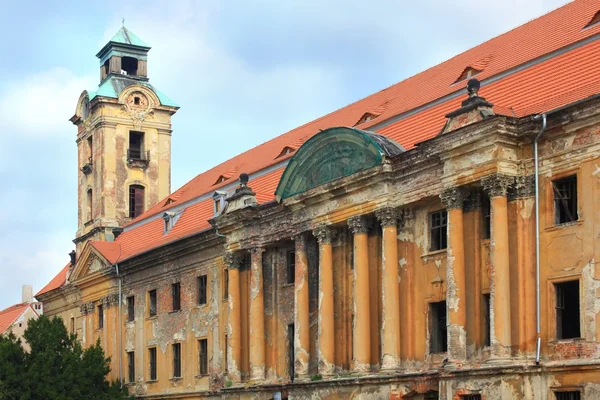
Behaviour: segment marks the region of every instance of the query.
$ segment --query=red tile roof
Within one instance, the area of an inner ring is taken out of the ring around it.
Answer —
[[[52,280],[35,295],[35,297],[51,291],[63,286],[65,284],[68,270],[71,265],[70,261]]]
[[[19,303],[0,311],[0,335],[6,332],[7,330],[31,305],[27,303]],[[34,312],[37,316],[35,309],[31,308]]]
[[[264,203],[274,199],[274,192],[285,166],[282,161],[289,159],[294,153],[278,157],[285,147],[296,149],[309,138],[324,129],[337,126],[354,126],[367,112],[377,117],[359,125],[360,129],[372,130],[389,137],[409,149],[439,133],[446,121],[445,115],[459,107],[465,92],[465,82],[454,83],[464,70],[469,67],[482,71],[476,75],[482,82],[481,95],[494,104],[496,113],[507,115],[521,116],[548,111],[584,98],[600,93],[600,63],[596,62],[600,49],[600,24],[583,29],[600,8],[599,0],[577,0],[503,34],[401,82],[277,137],[200,174],[169,196],[174,201],[168,204],[164,199],[128,225],[116,241],[120,249],[118,260],[123,260],[211,227],[207,221],[213,214],[212,194],[216,189],[230,188],[234,178],[216,185],[219,176],[231,176],[233,171],[252,173],[249,185],[257,194],[258,201]],[[174,228],[166,234],[161,214],[168,209],[184,210]],[[104,249],[98,251],[117,254],[113,243],[111,250]]]

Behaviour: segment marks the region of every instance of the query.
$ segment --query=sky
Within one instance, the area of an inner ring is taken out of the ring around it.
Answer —
[[[30,284],[36,293],[68,262],[77,226],[77,178],[76,127],[69,122],[82,90],[94,90],[100,81],[97,52],[116,33],[125,17],[125,26],[151,46],[148,63],[150,82],[182,107],[173,118],[172,155],[172,191],[178,188],[196,175],[244,151],[307,122],[385,88],[562,5],[566,0],[441,1],[363,0],[291,0],[167,1],[152,0],[104,1],[0,0],[0,175],[0,309],[21,301],[21,285]]]

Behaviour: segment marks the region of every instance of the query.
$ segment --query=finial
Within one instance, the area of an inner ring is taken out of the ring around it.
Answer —
[[[122,21],[122,26],[124,29],[125,25],[125,19],[123,16]]]
[[[469,94],[469,97],[477,97],[478,95],[478,91],[480,88],[480,81],[475,78],[473,78],[468,81],[467,88],[467,90]]]
[[[249,177],[247,173],[241,173],[239,177],[240,183],[240,187],[246,187],[249,180]]]

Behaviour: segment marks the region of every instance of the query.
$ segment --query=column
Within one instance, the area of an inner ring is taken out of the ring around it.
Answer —
[[[448,358],[451,364],[466,360],[466,281],[464,251],[463,212],[463,204],[465,197],[464,189],[457,187],[444,190],[440,196],[447,209],[448,218],[447,225],[447,243],[446,276],[447,285],[446,290],[448,329],[447,327]]]
[[[310,345],[309,340],[310,336],[309,307],[308,268],[308,261],[306,243],[306,234],[300,234],[294,237],[295,245],[295,308],[294,319],[295,335],[294,342],[295,360],[294,371],[297,378],[304,379],[308,378],[309,354]]]
[[[400,332],[399,317],[400,319],[399,302],[398,269],[399,268],[397,229],[398,215],[397,209],[389,208],[377,210],[375,214],[381,225],[383,234],[382,241],[382,329],[381,333],[382,343],[382,353],[381,370],[394,370],[399,367],[400,357],[400,342],[398,339]]]
[[[367,223],[364,216],[355,216],[348,219],[348,224],[353,236],[354,290],[353,301],[354,311],[353,334],[353,344],[354,372],[366,372],[370,371],[371,345],[370,328],[371,324],[370,319],[370,313],[369,268],[368,245]]]
[[[333,265],[331,240],[332,236],[332,231],[327,226],[320,226],[313,232],[319,243],[319,292],[318,315],[318,333],[317,344],[318,368],[319,374],[324,376],[331,375],[334,371],[334,344],[335,340],[334,329],[333,285]]]
[[[484,189],[490,197],[491,215],[490,265],[491,317],[491,341],[493,358],[505,358],[510,356],[511,350],[510,289],[509,252],[508,233],[507,189],[514,181],[514,177],[496,174],[481,179]]]
[[[228,345],[227,353],[228,357],[227,362],[229,379],[233,382],[238,384],[241,380],[241,374],[240,370],[241,360],[241,313],[240,309],[241,305],[240,294],[240,277],[239,270],[241,266],[241,257],[238,253],[229,252],[225,254],[224,261],[228,269],[228,302],[229,306],[228,321]]]
[[[264,381],[265,377],[265,364],[264,305],[263,279],[262,256],[265,249],[259,247],[251,249],[250,291],[250,321],[249,319],[250,330],[249,334],[250,348],[249,356],[250,362],[250,379],[254,381]]]

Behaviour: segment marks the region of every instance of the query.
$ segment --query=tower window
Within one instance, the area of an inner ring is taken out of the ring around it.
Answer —
[[[136,96],[134,98],[134,104],[136,105],[140,105],[140,97]]]
[[[447,214],[446,210],[441,210],[429,214],[430,246],[430,251],[435,251],[445,249],[447,248]]]
[[[560,224],[577,221],[578,217],[577,206],[577,181],[576,176],[571,176],[559,180],[553,181],[553,185],[555,209],[555,224]]]
[[[126,75],[137,76],[138,72],[138,60],[132,57],[124,56],[121,60],[121,69],[122,74]]]
[[[144,212],[144,203],[145,199],[144,192],[144,187],[139,185],[131,185],[129,188],[129,218],[135,218],[140,215]]]
[[[579,280],[576,280],[555,284],[556,331],[556,339],[568,339],[580,337],[580,319]]]
[[[446,302],[444,301],[438,302],[430,303],[429,309],[430,313],[430,352],[431,354],[447,352],[447,337],[446,314]]]
[[[129,140],[128,159],[136,160],[140,160],[144,159],[143,155],[144,147],[143,149],[144,139],[144,132],[130,131],[129,134]]]
[[[93,157],[93,137],[91,136],[90,135],[87,139],[88,150],[89,156],[89,162],[91,162]]]
[[[287,284],[291,284],[295,282],[295,251],[288,251],[287,254]]]
[[[91,188],[87,190],[87,213],[88,221],[92,221],[93,219],[93,192]]]

